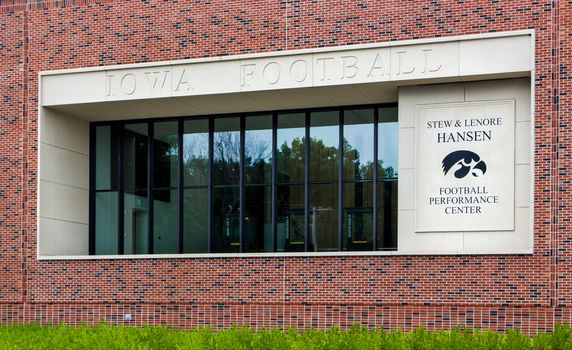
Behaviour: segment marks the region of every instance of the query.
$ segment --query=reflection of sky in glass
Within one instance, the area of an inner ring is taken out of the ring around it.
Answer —
[[[252,164],[259,160],[269,163],[272,156],[272,130],[247,130],[245,133],[245,159],[250,159],[250,163]]]
[[[240,156],[239,150],[240,148],[240,131],[226,131],[224,132],[215,132],[213,145],[214,149],[213,156],[215,161],[219,160],[223,160],[226,162],[239,162]]]
[[[352,125],[344,125],[344,139],[347,141],[350,148],[357,151],[359,155],[360,164],[365,165],[369,163],[373,163],[373,124],[356,124]]]
[[[183,139],[183,157],[185,177],[185,185],[206,185],[208,182],[208,158],[209,148],[208,125],[208,120],[193,120],[185,121]]]
[[[186,162],[192,159],[208,159],[208,120],[204,119],[202,120],[191,120],[185,121],[183,139],[183,160]]]
[[[232,118],[227,118],[215,119],[215,128],[213,138],[213,161],[221,160],[227,162],[234,162],[238,163],[240,158],[240,119],[236,117]]]
[[[352,124],[344,126],[344,137],[350,147],[359,152],[360,162],[363,165],[373,162],[373,141],[372,124]],[[384,168],[393,167],[397,172],[398,166],[397,156],[398,140],[398,122],[385,122],[381,121],[378,125],[378,154]],[[261,130],[246,130],[245,155],[253,163],[257,160],[263,160],[266,164],[271,164],[272,154],[272,133],[270,129]],[[188,133],[183,134],[183,156],[185,162],[195,159],[208,159],[208,133],[206,132]],[[216,150],[216,140],[221,146],[221,142],[225,144],[229,142],[233,144],[229,149],[223,147],[226,161],[235,161],[234,152],[238,162],[239,131],[231,132],[215,132],[215,158],[220,158],[222,149]],[[315,126],[311,128],[311,137],[315,140],[321,140],[326,147],[338,147],[338,125],[333,126]],[[302,127],[286,128],[282,126],[277,131],[277,146],[279,151],[284,143],[291,149],[293,139],[303,141],[306,130]],[[291,172],[295,169],[279,169],[283,172]],[[202,124],[197,131],[202,131]],[[284,124],[288,122],[285,117]]]
[[[384,168],[393,167],[396,172],[398,168],[397,158],[398,154],[398,122],[384,122],[378,124],[378,156],[382,163]],[[346,125],[344,128],[344,137],[352,148],[358,150],[361,164],[367,164],[367,162],[373,162],[373,132],[371,131],[372,125],[364,124],[359,125]],[[333,127],[316,127],[312,128],[311,137],[314,139],[321,139],[326,146],[338,146],[338,131],[337,126]]]
[[[270,183],[272,176],[272,129],[268,130],[245,130],[245,156],[244,158],[245,164],[244,170],[245,172],[245,183]]]
[[[310,136],[312,140],[318,141],[322,141],[325,147],[334,147],[339,148],[339,129],[337,125],[334,126],[323,126],[317,127],[315,126],[311,127]]]
[[[384,122],[378,124],[378,155],[379,159],[383,161],[382,165],[384,169],[385,168],[393,167],[396,174],[398,169],[397,159],[398,151],[398,122]]]
[[[198,133],[196,134],[183,134],[183,149],[184,161],[188,161],[191,159],[206,159],[208,156],[208,133]]]
[[[292,145],[292,141],[296,138],[302,141],[305,135],[305,131],[304,128],[289,128],[287,129],[278,129],[277,134],[277,146],[279,150],[285,142],[291,149]]]

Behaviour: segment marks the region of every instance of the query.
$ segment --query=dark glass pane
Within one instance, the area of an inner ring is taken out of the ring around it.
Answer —
[[[165,189],[178,187],[178,123],[175,121],[170,121],[166,122],[158,122],[154,123],[153,158],[153,188],[161,188]],[[160,196],[155,199],[169,201],[169,191],[164,191],[156,194]]]
[[[277,249],[279,252],[288,251],[304,251],[305,237],[304,219],[305,215],[304,206],[304,201],[305,185],[283,185],[277,187]]]
[[[95,254],[102,255],[111,255],[118,254],[118,192],[98,192],[93,195],[95,195]]]
[[[245,125],[246,129],[245,134],[245,183],[255,183],[259,184],[264,183],[271,184],[272,166],[272,115],[264,116],[251,116],[245,118]]]
[[[397,160],[398,158],[398,130],[397,107],[390,108],[379,108],[378,131],[378,156],[380,169],[378,171],[379,179],[386,178],[397,178],[398,168]]]
[[[153,211],[153,252],[158,254],[175,253],[179,253],[178,209],[178,190],[154,190],[153,193],[154,202]]]
[[[310,185],[310,197],[309,220],[311,236],[309,241],[310,243],[309,251],[333,251],[338,250],[339,246],[338,235],[338,184],[322,184],[320,185]]]
[[[238,184],[240,175],[239,172],[240,150],[240,118],[225,118],[215,119],[214,141],[213,148],[213,185],[221,185]]]
[[[277,122],[277,179],[278,183],[303,183],[305,176],[305,114],[300,113],[296,114],[279,114]]]
[[[374,155],[374,113],[373,109],[362,109],[358,110],[348,110],[344,112],[344,180],[348,181],[369,179],[373,179]]]
[[[243,252],[272,252],[272,192],[270,186],[245,186],[245,196],[244,231],[243,237],[244,247]]]
[[[119,131],[119,127],[107,125],[105,126],[97,126],[95,129],[95,152],[96,156],[95,163],[95,190],[117,190],[118,151]]]
[[[139,124],[131,124],[125,125],[123,141],[123,166],[124,186],[125,190],[147,190],[148,154],[148,127],[146,122]]]
[[[311,114],[311,120],[310,137],[311,141],[310,152],[310,181],[335,180],[339,178],[339,111],[330,111],[328,112],[317,112]]]
[[[184,215],[184,221],[183,225],[184,229],[184,238],[183,242],[184,248],[184,253],[209,253],[208,240],[208,188],[200,188],[198,189],[186,189],[184,192],[184,205],[183,209]]]
[[[239,223],[239,189],[237,185],[230,187],[225,187],[213,188],[212,201],[213,226],[214,252],[239,252],[240,248]]]
[[[344,200],[344,224],[343,228],[344,250],[354,251],[373,250],[373,182],[363,182],[361,183],[346,183],[343,190]]]
[[[378,250],[397,250],[397,194],[398,180],[387,180],[378,182],[378,246]]]
[[[208,180],[209,130],[208,119],[190,120],[184,122],[183,151],[184,182],[185,186],[202,185],[208,185]]]
[[[123,230],[124,236],[124,254],[142,254],[149,253],[148,248],[148,225],[147,190],[129,190],[124,192],[124,226]]]

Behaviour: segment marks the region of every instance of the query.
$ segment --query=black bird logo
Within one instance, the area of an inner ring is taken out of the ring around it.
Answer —
[[[459,165],[458,169],[454,172],[454,176],[459,179],[464,178],[470,172],[475,178],[486,173],[487,169],[486,163],[480,159],[479,155],[471,151],[465,150],[459,150],[450,153],[443,159],[442,164],[444,175],[446,175],[454,166]]]

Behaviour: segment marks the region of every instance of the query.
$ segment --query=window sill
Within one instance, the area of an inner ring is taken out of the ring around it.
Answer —
[[[279,258],[302,257],[342,257],[365,256],[439,256],[472,255],[532,255],[534,252],[533,247],[528,249],[520,249],[496,251],[446,251],[411,251],[407,252],[395,251],[373,251],[361,252],[357,251],[349,252],[304,252],[286,253],[282,252],[278,253],[217,253],[195,254],[148,254],[126,255],[87,255],[65,256],[52,256],[42,255],[38,256],[38,260],[117,260],[140,259],[175,259],[198,258]]]

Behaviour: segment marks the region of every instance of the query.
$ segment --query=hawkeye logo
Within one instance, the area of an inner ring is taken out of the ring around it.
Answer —
[[[443,159],[442,164],[443,171],[445,176],[452,170],[454,171],[454,176],[459,179],[466,177],[470,173],[473,177],[478,177],[485,174],[487,170],[486,163],[482,160],[481,160],[479,155],[471,151],[465,150],[459,150],[450,153]]]

